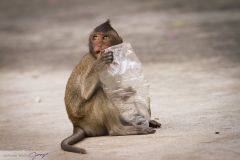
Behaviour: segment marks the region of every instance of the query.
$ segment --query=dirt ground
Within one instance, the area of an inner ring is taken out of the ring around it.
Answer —
[[[143,1],[113,1],[107,0],[99,1],[67,0],[33,0],[29,1],[21,0],[0,0],[0,147],[0,160],[46,159],[53,160],[79,159],[140,160],[227,160],[238,160],[240,156],[240,28],[240,0],[214,0],[210,1],[184,0],[159,1],[155,0]],[[113,25],[125,41],[131,43],[143,64],[145,77],[150,81],[152,117],[162,123],[163,127],[151,135],[112,137],[108,136],[88,138],[75,145],[86,149],[89,153],[85,155],[64,152],[60,148],[60,141],[72,133],[72,127],[66,113],[63,99],[66,82],[72,69],[88,50],[88,36],[93,28],[107,19],[110,18]]]

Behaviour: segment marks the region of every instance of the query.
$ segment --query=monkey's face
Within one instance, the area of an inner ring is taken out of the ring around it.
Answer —
[[[99,32],[95,32],[91,37],[92,51],[95,57],[98,57],[103,51],[105,49],[111,46],[112,38],[111,33],[110,35],[107,31],[107,33]]]
[[[94,32],[90,35],[89,40],[89,46],[90,52],[96,59],[102,52],[103,54],[103,50],[114,45],[116,45],[122,43],[122,38],[114,31],[109,31],[107,32]]]

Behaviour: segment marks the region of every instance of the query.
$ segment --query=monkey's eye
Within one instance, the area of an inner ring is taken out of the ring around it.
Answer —
[[[92,40],[98,40],[99,38],[99,37],[95,35],[95,36],[92,37]]]
[[[109,40],[109,36],[103,36],[103,40]]]

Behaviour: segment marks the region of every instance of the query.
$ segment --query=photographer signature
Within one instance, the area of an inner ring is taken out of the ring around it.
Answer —
[[[40,157],[42,160],[46,155],[47,157],[48,153],[43,153],[31,152],[29,155],[30,159],[31,157],[32,159],[33,160],[38,157]]]

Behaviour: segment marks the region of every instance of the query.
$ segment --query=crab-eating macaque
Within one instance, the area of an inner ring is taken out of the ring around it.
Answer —
[[[61,148],[65,151],[80,153],[86,153],[85,149],[72,146],[73,145],[86,137],[107,135],[118,136],[128,135],[151,134],[155,132],[154,128],[160,127],[161,124],[155,121],[150,121],[149,127],[137,126],[127,126],[123,125],[120,119],[120,114],[117,108],[107,97],[101,85],[99,78],[99,74],[106,66],[112,62],[114,57],[112,52],[104,53],[104,49],[108,48],[108,47],[122,43],[122,39],[110,24],[109,20],[94,29],[89,38],[89,52],[82,58],[80,62],[73,70],[67,82],[65,94],[65,103],[68,116],[73,125],[73,134],[61,142]]]

